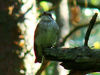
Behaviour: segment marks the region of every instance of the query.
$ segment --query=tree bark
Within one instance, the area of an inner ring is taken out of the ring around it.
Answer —
[[[18,43],[19,38],[18,38],[20,34],[20,31],[17,26],[18,21],[15,15],[15,12],[18,12],[20,8],[17,0],[17,5],[15,1],[8,1],[0,0],[0,75],[20,75],[20,68],[24,69],[23,68],[22,59],[19,58],[17,54],[21,48],[17,43]],[[13,6],[15,7],[13,10]]]
[[[55,61],[62,62],[61,65],[66,69],[72,70],[83,71],[87,73],[97,71],[95,72],[99,71],[100,67],[100,63],[99,65],[100,61],[100,50],[90,49],[89,47],[81,46],[83,47],[68,48],[53,48],[49,49],[49,48],[44,50],[44,55],[47,60],[51,60]]]

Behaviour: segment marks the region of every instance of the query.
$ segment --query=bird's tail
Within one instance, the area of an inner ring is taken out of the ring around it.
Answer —
[[[43,57],[42,63],[40,68],[37,72],[36,75],[41,75],[41,74],[50,63],[51,62],[47,60]]]
[[[42,60],[42,57],[40,53],[41,53],[41,48],[34,43],[34,51],[36,59],[35,58],[35,63],[39,62],[40,64]],[[38,49],[39,49],[39,50],[38,51]],[[40,52],[39,53],[39,51],[40,51]]]

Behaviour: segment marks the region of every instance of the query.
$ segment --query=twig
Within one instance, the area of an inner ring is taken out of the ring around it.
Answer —
[[[69,34],[64,37],[62,43],[61,41],[60,46],[63,46],[68,38],[69,37],[75,32],[79,29],[87,26],[88,24],[84,25],[82,25],[75,28],[71,31],[70,30]]]
[[[68,32],[70,33],[64,37],[62,43],[61,41],[60,46],[63,46],[68,38],[69,37],[79,29],[86,27],[90,24],[88,23],[86,24],[84,24],[80,25],[72,30],[73,31]],[[100,24],[100,21],[99,21],[95,23],[96,25]]]
[[[86,0],[85,1],[85,7],[89,6],[88,5],[88,1]]]
[[[44,59],[42,64],[41,65],[40,69],[37,71],[35,75],[41,75],[41,74],[50,63],[50,61]]]
[[[88,42],[90,34],[96,21],[96,20],[98,13],[95,13],[91,20],[88,28],[86,33],[85,38],[84,46],[88,46]]]

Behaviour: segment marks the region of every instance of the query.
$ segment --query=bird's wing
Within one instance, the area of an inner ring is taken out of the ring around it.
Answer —
[[[40,47],[42,46],[37,45],[36,42],[35,38],[37,38],[37,37],[40,33],[41,35],[44,30],[43,27],[40,26],[40,23],[39,23],[36,28],[35,30],[34,37],[34,49],[35,55],[36,57],[35,62],[41,62],[42,60],[42,58],[41,53],[40,53],[42,48]]]
[[[37,51],[38,47],[34,42],[34,47],[35,57],[36,55],[35,63],[38,62],[42,63],[41,62],[42,60],[42,56],[40,56],[38,50]]]

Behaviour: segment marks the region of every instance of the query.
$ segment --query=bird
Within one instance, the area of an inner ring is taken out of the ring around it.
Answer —
[[[45,12],[43,13],[42,13],[39,23],[38,22],[37,26],[35,30],[34,37],[34,47],[35,57],[36,55],[35,63],[40,62],[38,63],[42,63],[41,68],[39,69],[44,69],[46,66],[43,68],[43,64],[44,65],[48,64],[49,61],[45,59],[44,55],[43,54],[44,49],[47,48],[51,48],[55,46],[58,40],[59,32],[59,26],[56,22],[52,17],[52,16],[51,12]],[[40,73],[36,74],[36,75],[40,75],[38,74]]]
[[[44,49],[46,48],[50,48],[53,47],[58,40],[59,31],[59,27],[55,20],[53,19],[51,13],[49,12],[45,12],[41,15],[41,19],[37,26],[35,30],[34,39],[35,43],[34,41],[34,49],[36,58],[35,62],[41,62],[43,54],[42,54]]]

